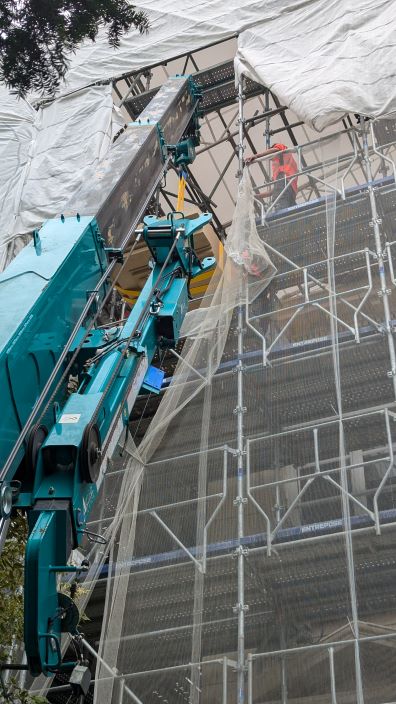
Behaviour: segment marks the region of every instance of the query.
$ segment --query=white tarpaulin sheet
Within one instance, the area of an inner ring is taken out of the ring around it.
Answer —
[[[36,121],[30,161],[19,205],[19,214],[14,227],[16,233],[27,231],[49,217],[60,213],[69,198],[89,176],[97,163],[106,155],[115,134],[125,122],[115,111],[110,86],[93,86],[67,96],[62,97],[38,111]],[[33,202],[34,212],[30,211]]]
[[[34,123],[36,116],[36,111],[25,101],[19,100],[12,96],[6,89],[2,88],[0,93],[0,224],[0,271],[4,268],[8,242],[13,239],[14,233],[13,227],[18,209],[21,187],[28,162],[30,147],[34,130]],[[11,246],[12,253],[16,253],[15,247]]]
[[[92,86],[87,85],[159,63],[219,41],[240,32],[236,62],[238,70],[271,88],[283,104],[290,106],[297,115],[319,130],[338,119],[347,112],[360,112],[374,117],[393,113],[396,109],[395,55],[396,27],[394,0],[234,0],[186,0],[182,3],[175,0],[141,0],[139,6],[147,11],[151,24],[149,33],[141,36],[136,30],[124,36],[117,50],[110,48],[105,36],[100,36],[96,43],[88,42],[71,58],[70,68],[57,100],[35,113],[28,103],[14,99],[4,90],[0,92],[0,150],[2,158],[0,173],[0,268],[5,245],[18,235],[39,226],[43,220],[59,213],[107,150],[122,121],[113,105],[110,85]]]
[[[299,118],[320,131],[349,112],[375,117],[392,114],[396,111],[396,4],[394,0],[311,0],[292,7],[288,2],[278,2],[278,12],[271,18],[242,33],[239,38],[236,65],[238,71],[269,87],[285,105],[291,108]]]
[[[319,131],[349,112],[361,112],[373,118],[396,111],[396,0],[209,0],[198,2],[191,0],[181,3],[175,0],[141,0],[137,5],[147,11],[151,24],[149,33],[142,36],[135,31],[123,36],[119,49],[112,50],[103,36],[94,44],[88,43],[74,55],[62,90],[72,90],[99,79],[112,77],[166,60],[238,33],[237,69],[270,88],[284,104],[290,107],[298,116]]]
[[[0,197],[1,201],[0,220],[0,270],[11,253],[7,245],[17,235],[31,231],[47,219],[61,213],[65,204],[106,154],[116,133],[125,122],[113,105],[111,85],[90,87],[60,98],[36,111],[25,102],[13,98],[5,93],[0,95],[0,152],[2,158],[0,172]]]
[[[186,53],[225,39],[246,28],[253,26],[268,14],[264,9],[269,5],[276,7],[275,0],[268,2],[260,0],[175,0],[142,0],[132,3],[147,12],[150,22],[150,28],[147,34],[140,35],[137,30],[132,31],[122,37],[119,48],[113,49],[109,46],[104,30],[94,43],[88,41],[71,57],[70,68],[66,76],[66,85],[62,86],[61,91],[70,91],[98,80],[108,79],[149,66],[163,62]]]

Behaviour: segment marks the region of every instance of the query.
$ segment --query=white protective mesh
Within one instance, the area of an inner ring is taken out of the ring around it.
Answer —
[[[105,662],[112,667],[119,665],[124,656],[123,643],[131,624],[126,624],[134,577],[131,573],[131,557],[135,554],[136,506],[144,503],[145,485],[152,485],[152,475],[157,476],[159,458],[167,455],[174,439],[173,450],[185,444],[187,431],[194,443],[202,446],[200,466],[194,469],[195,488],[189,487],[190,479],[179,483],[179,492],[183,497],[186,492],[195,495],[188,504],[190,512],[196,513],[196,537],[192,540],[196,546],[197,562],[202,561],[202,547],[206,510],[203,499],[207,491],[209,455],[204,454],[211,443],[210,439],[212,379],[219,367],[230,332],[235,307],[247,305],[267,287],[275,271],[257,232],[253,203],[252,185],[249,173],[245,170],[239,189],[237,205],[225,250],[226,256],[224,267],[218,265],[205,297],[205,307],[192,312],[189,319],[190,333],[195,332],[186,341],[170,386],[138,450],[139,458],[130,464],[124,478],[116,515],[122,515],[121,527],[116,549],[111,554],[105,612],[100,651]],[[112,694],[116,700],[118,690],[106,668],[98,667],[98,678],[108,677],[96,691],[96,702],[109,702]],[[165,473],[155,481],[156,505],[164,505],[172,495],[172,481],[169,488]],[[193,580],[197,603],[195,608],[202,612],[199,602],[202,598],[202,577],[200,572]],[[168,543],[166,528],[152,518],[154,525],[147,530],[157,532],[156,522]],[[175,518],[175,511],[170,508],[166,519],[170,530]],[[193,652],[199,660],[198,636],[194,635]],[[146,530],[139,524],[146,523],[147,514],[137,520],[139,532]],[[179,539],[186,547],[191,546],[182,531]],[[208,510],[213,511],[213,502],[209,501]],[[164,511],[157,514],[163,522]],[[186,650],[187,662],[192,655]]]
[[[333,137],[301,154],[308,164],[315,158],[321,167],[311,172],[311,187],[317,186],[316,199],[285,212],[268,209],[257,233],[251,178],[245,170],[226,251],[225,268],[215,274],[204,309],[188,318],[189,333],[170,387],[140,444],[139,458],[129,464],[116,513],[122,519],[111,553],[100,654],[107,665],[97,668],[96,701],[173,702],[330,702],[383,704],[392,700],[392,616],[394,565],[391,546],[396,505],[393,494],[393,423],[390,415],[395,399],[392,366],[392,332],[386,333],[392,318],[394,289],[379,297],[384,273],[390,283],[389,260],[378,261],[378,236],[373,225],[373,201],[361,174],[362,189],[343,190],[343,179],[353,156],[337,159],[346,147],[342,138]],[[381,248],[392,240],[395,193],[391,178],[384,184],[377,173],[376,206],[382,217]],[[238,680],[238,649],[242,638],[244,658],[243,693]]]

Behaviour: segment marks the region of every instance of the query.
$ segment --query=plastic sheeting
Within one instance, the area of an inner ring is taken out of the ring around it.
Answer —
[[[162,0],[160,4],[155,0],[141,0],[137,6],[147,12],[150,22],[150,31],[146,34],[140,35],[135,29],[121,38],[119,49],[114,50],[109,46],[105,30],[100,34],[95,43],[88,41],[70,58],[70,66],[62,92],[71,91],[98,80],[109,79],[172,59],[188,52],[197,50],[210,44],[224,40],[238,32],[254,25],[263,18],[263,0],[232,0],[228,2],[221,0],[202,0],[198,2],[187,0],[181,3],[176,0]],[[274,0],[272,0],[268,5],[275,6]]]
[[[40,226],[43,221],[60,213],[65,204],[106,154],[116,133],[125,121],[114,106],[110,85],[88,87],[68,96],[64,96],[36,111],[26,102],[17,100],[4,91],[0,96],[0,147],[2,158],[2,167],[0,175],[0,198],[2,204],[0,218],[0,263],[2,269],[15,253],[15,238]]]
[[[36,112],[26,101],[18,100],[5,89],[0,89],[0,154],[1,162],[0,185],[0,243],[3,243],[3,247],[0,246],[0,271],[5,267],[8,252],[11,256],[17,253],[16,243],[11,244],[10,240],[14,234],[13,227],[18,209],[18,205],[23,177],[28,164],[30,147],[34,130],[34,124]]]
[[[360,0],[339,2],[339,0],[312,0],[298,4],[288,2],[278,3],[279,11],[240,35],[236,60],[236,70],[269,87],[279,99],[308,124],[320,131],[349,112],[375,117],[388,115],[396,111],[396,18],[394,0]]]
[[[0,96],[0,147],[2,158],[0,177],[0,262],[1,268],[15,249],[15,237],[39,226],[43,220],[60,212],[108,149],[112,138],[122,122],[113,105],[110,86],[85,86],[162,62],[240,33],[236,63],[238,70],[269,86],[283,103],[291,107],[298,116],[319,130],[338,119],[346,112],[360,112],[375,117],[396,111],[395,64],[396,22],[391,0],[359,0],[340,3],[335,0],[258,0],[208,0],[198,3],[189,0],[182,4],[172,0],[162,1],[160,10],[154,0],[143,0],[138,4],[149,13],[151,27],[148,35],[140,35],[135,31],[124,36],[117,51],[110,47],[104,33],[93,43],[89,42],[73,55],[60,98],[35,113],[29,104],[15,99],[3,90]]]
[[[110,48],[104,33],[95,44],[88,43],[73,56],[63,91],[70,91],[97,80],[116,76],[161,62],[239,33],[237,67],[256,81],[270,87],[282,102],[291,108],[302,119],[320,131],[348,112],[360,112],[373,118],[396,111],[396,51],[396,22],[393,0],[304,0],[231,1],[209,0],[198,3],[191,1],[181,3],[171,0],[161,3],[161,10],[155,0],[141,0],[139,6],[147,11],[151,22],[150,33],[142,36],[135,32],[127,34],[116,51]]]

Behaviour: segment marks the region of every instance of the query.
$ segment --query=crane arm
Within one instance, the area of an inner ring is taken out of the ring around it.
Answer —
[[[170,213],[167,218],[145,217],[142,230],[135,229],[170,159],[181,170],[195,158],[194,146],[199,143],[198,122],[199,95],[188,76],[168,80],[135,123],[131,123],[113,149],[75,196],[81,214],[62,216],[46,222],[40,231],[33,232],[33,240],[0,276],[0,385],[3,391],[3,412],[0,422],[0,529],[6,526],[12,512],[19,509],[27,512],[29,532],[25,554],[24,638],[28,667],[33,676],[74,668],[78,680],[80,663],[61,661],[62,632],[78,637],[78,611],[71,597],[57,591],[57,575],[81,570],[69,563],[70,552],[79,546],[87,532],[87,523],[105,475],[107,463],[128,423],[131,411],[142,386],[147,385],[150,365],[157,351],[175,346],[188,305],[190,280],[215,266],[213,256],[199,261],[194,249],[194,234],[212,219],[208,212],[191,220],[180,213]],[[110,276],[134,234],[144,240],[152,256],[151,272],[127,320],[120,325],[95,329],[97,315],[111,292]],[[67,374],[73,369],[73,386]]]
[[[193,234],[211,219],[210,213],[193,219],[177,218],[171,214],[167,219],[145,218],[143,232],[144,240],[154,256],[153,269],[128,319],[113,340],[105,342],[108,330],[97,331],[102,338],[102,345],[98,335],[85,347],[80,366],[80,384],[77,392],[71,394],[58,414],[54,423],[38,452],[32,491],[27,497],[22,493],[17,503],[20,508],[29,508],[30,533],[26,548],[25,593],[29,595],[28,607],[25,611],[25,647],[30,670],[35,676],[73,667],[78,663],[61,663],[61,634],[65,627],[65,614],[76,613],[68,597],[57,592],[57,574],[78,569],[67,564],[71,550],[79,546],[86,531],[86,525],[105,474],[106,464],[128,423],[133,406],[155,352],[175,345],[179,337],[181,325],[188,307],[188,280],[215,266],[213,256],[198,262],[193,249]],[[73,636],[78,631],[76,619],[66,618],[67,627]],[[93,355],[86,360],[87,352]]]

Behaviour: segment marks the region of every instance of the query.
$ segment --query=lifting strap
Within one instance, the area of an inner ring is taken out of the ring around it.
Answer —
[[[178,212],[184,212],[184,203],[185,189],[187,177],[187,172],[181,170],[179,175],[178,194],[176,210]]]

